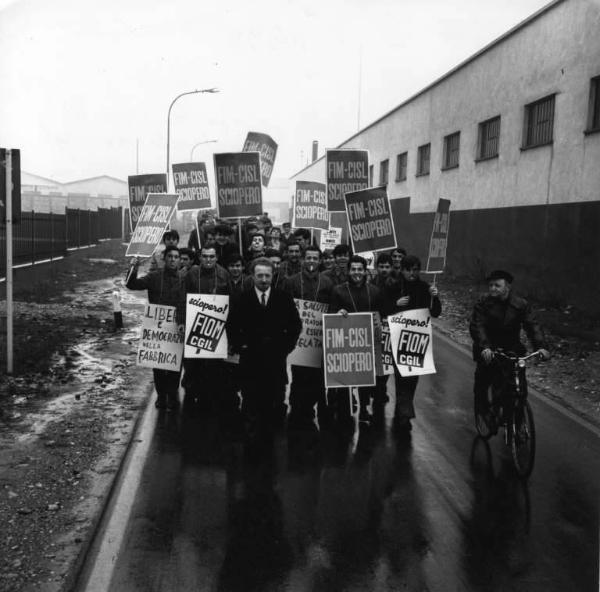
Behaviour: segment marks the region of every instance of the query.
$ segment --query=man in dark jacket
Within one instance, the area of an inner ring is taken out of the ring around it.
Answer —
[[[386,296],[388,315],[404,311],[424,308],[429,310],[431,316],[435,318],[441,314],[441,304],[437,287],[431,286],[425,281],[420,279],[421,263],[418,257],[410,254],[402,258],[401,267],[401,275],[398,282],[389,286]],[[414,398],[418,382],[418,376],[402,377],[396,367],[394,367],[396,398],[394,421],[394,429],[401,431],[412,429],[411,420],[415,417]]]
[[[332,292],[330,312],[334,313],[338,312],[346,317],[348,313],[363,312],[378,312],[382,315],[385,311],[385,302],[379,289],[367,282],[367,261],[357,254],[349,258],[348,267],[348,282],[335,286]],[[350,396],[347,389],[330,389],[330,393],[335,400],[337,408],[338,422],[349,424],[351,419]],[[372,417],[367,408],[371,398],[375,393],[375,387],[359,387],[358,391],[360,403],[359,422],[367,426],[371,423]],[[374,339],[381,340],[380,326],[375,326]]]
[[[530,305],[525,299],[514,294],[512,290],[513,275],[505,271],[496,269],[488,277],[488,294],[482,297],[474,307],[469,327],[470,334],[473,340],[473,358],[477,363],[475,372],[474,389],[475,396],[483,410],[488,404],[488,390],[495,377],[494,368],[491,364],[494,350],[499,349],[521,356],[527,351],[520,338],[521,329],[524,329],[534,348],[540,350],[543,358],[547,359],[551,356],[547,350],[543,334]]]
[[[223,361],[218,359],[205,359],[198,358],[184,360],[185,375],[183,383],[190,403],[197,404],[202,411],[210,411],[218,401],[218,394],[221,375],[223,371]],[[214,294],[225,295],[229,294],[229,279],[228,272],[217,263],[216,250],[214,244],[201,246],[200,259],[200,265],[193,266],[185,277],[185,294]]]
[[[228,224],[220,223],[215,226],[215,239],[214,243],[217,259],[217,263],[223,267],[225,267],[227,261],[230,255],[239,252],[239,246],[232,241],[233,230]]]
[[[185,316],[185,312],[183,279],[179,276],[179,250],[177,246],[171,245],[164,250],[164,267],[150,272],[141,278],[136,277],[140,260],[136,259],[132,265],[126,285],[129,290],[148,290],[148,303],[172,306],[176,307],[177,322],[183,326]],[[174,409],[178,404],[178,391],[181,372],[158,369],[153,369],[154,381],[157,397],[155,404],[156,408],[161,409],[165,408]]]
[[[300,245],[294,240],[292,240],[287,243],[286,250],[287,259],[282,262],[279,269],[279,276],[283,279],[301,272],[302,268],[302,253]]]
[[[351,254],[351,250],[349,246],[345,244],[339,244],[334,247],[333,252],[334,260],[335,262],[333,268],[327,271],[322,272],[322,274],[330,279],[335,286],[342,284],[348,280],[348,262]]]
[[[232,304],[226,327],[231,351],[240,354],[239,370],[242,387],[242,411],[249,426],[269,428],[282,421],[285,416],[285,386],[287,382],[287,356],[294,349],[301,330],[301,320],[291,295],[281,290],[272,287],[273,268],[271,263],[266,257],[255,260],[252,272],[254,284],[252,289],[244,292]]]
[[[291,409],[288,423],[289,427],[304,430],[314,429],[314,405],[318,404],[319,427],[323,428],[329,421],[325,391],[323,368],[292,365],[291,370],[292,378],[289,399]],[[331,299],[331,293],[334,286],[330,279],[319,274],[319,267],[321,254],[319,248],[314,246],[308,246],[304,254],[303,267],[301,272],[286,279],[284,288],[296,299],[329,304]]]

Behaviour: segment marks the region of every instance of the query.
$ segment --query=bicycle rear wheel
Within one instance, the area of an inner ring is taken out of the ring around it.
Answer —
[[[488,389],[487,397],[487,401],[485,402],[478,401],[478,397],[474,394],[474,411],[475,423],[478,434],[482,439],[487,440],[495,433],[494,428],[496,427],[495,418],[492,411],[491,394],[491,389]]]
[[[514,407],[511,423],[511,448],[514,465],[518,474],[522,477],[527,477],[531,474],[534,465],[536,446],[536,438],[533,414],[530,406],[527,401],[517,400]]]

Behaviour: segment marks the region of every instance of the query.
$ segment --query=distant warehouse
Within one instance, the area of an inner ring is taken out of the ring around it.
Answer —
[[[440,197],[451,199],[452,205],[447,272],[479,278],[494,267],[509,268],[518,276],[520,286],[534,294],[575,304],[600,313],[598,294],[600,273],[600,3],[596,0],[555,0],[417,94],[340,144],[339,148],[369,149],[371,186],[387,185],[399,244],[425,259],[434,211]],[[326,181],[324,156],[294,175],[290,180]]]

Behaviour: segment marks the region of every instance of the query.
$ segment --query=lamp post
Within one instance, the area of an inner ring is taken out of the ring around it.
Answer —
[[[215,143],[219,140],[213,139],[211,140],[207,140],[196,143],[192,148],[190,152],[190,162],[193,162],[193,153],[196,147],[197,147],[203,144],[211,143]]]
[[[170,160],[170,117],[172,108],[176,101],[183,96],[192,94],[215,93],[220,91],[216,88],[212,88],[208,89],[205,89],[189,91],[180,94],[174,98],[170,105],[168,110],[167,123],[167,164],[166,168],[167,176],[167,190],[170,184],[170,174],[169,170]]]

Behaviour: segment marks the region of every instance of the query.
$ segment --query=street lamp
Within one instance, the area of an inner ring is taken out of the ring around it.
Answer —
[[[193,153],[196,147],[197,147],[203,144],[211,143],[215,143],[219,140],[214,139],[212,140],[207,140],[196,143],[192,148],[190,154],[190,162],[193,162]]]
[[[169,170],[170,160],[170,118],[171,110],[176,101],[180,98],[186,95],[194,94],[211,93],[216,93],[220,91],[216,88],[211,88],[209,89],[195,90],[182,93],[175,97],[171,103],[168,110],[167,125],[167,164],[166,168],[167,176],[167,189],[170,184],[169,182],[170,174]]]

